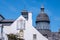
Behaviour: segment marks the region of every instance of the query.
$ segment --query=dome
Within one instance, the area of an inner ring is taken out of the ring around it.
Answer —
[[[36,21],[45,21],[49,22],[50,21],[48,15],[44,13],[43,15],[42,13],[38,15]]]
[[[41,8],[41,13],[37,16],[36,20],[36,24],[38,22],[50,22],[48,15],[45,13],[44,12],[44,8]]]

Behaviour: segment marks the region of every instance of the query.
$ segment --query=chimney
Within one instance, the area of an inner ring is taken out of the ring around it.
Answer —
[[[32,26],[32,13],[30,11],[28,14],[28,21]]]

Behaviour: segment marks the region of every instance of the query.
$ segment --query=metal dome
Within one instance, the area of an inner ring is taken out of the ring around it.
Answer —
[[[50,22],[48,15],[45,13],[44,12],[44,7],[41,7],[41,13],[37,16],[36,20],[36,24],[38,22]]]
[[[48,15],[44,13],[43,15],[42,13],[38,15],[36,21],[45,21],[49,22],[50,21]]]

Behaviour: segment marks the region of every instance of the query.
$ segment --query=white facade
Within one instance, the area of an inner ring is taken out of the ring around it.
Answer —
[[[23,38],[25,40],[49,40],[46,38],[39,32],[32,26],[32,13],[28,13],[28,20],[25,19],[22,15],[17,19],[9,26],[4,26],[4,30],[3,28],[4,32],[4,40],[8,40],[7,36],[5,35],[8,34],[12,34],[10,33],[17,35],[22,28],[23,30],[23,34],[19,34],[20,36],[23,35],[22,39]],[[21,23],[23,24],[19,24],[22,22],[20,21],[24,21],[25,24]],[[35,39],[33,35],[37,36],[35,37]]]

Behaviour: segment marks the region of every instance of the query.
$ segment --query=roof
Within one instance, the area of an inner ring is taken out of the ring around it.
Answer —
[[[6,19],[1,15],[0,13],[0,17],[4,19]]]
[[[41,21],[45,22],[48,21],[46,22],[50,22],[48,15],[45,13],[44,12],[44,7],[41,7],[41,11],[37,17],[36,20],[36,22],[43,22]]]
[[[1,23],[12,23],[16,20],[3,20],[1,21],[0,22]]]
[[[40,22],[44,21],[48,21],[49,22],[50,21],[48,15],[44,13],[43,14],[41,13],[37,16],[36,21],[42,21]]]

